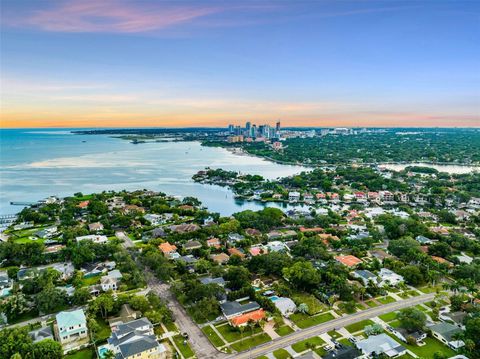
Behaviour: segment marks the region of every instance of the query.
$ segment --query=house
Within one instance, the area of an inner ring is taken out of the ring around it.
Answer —
[[[364,286],[367,286],[373,283],[377,283],[377,276],[371,272],[367,270],[355,270],[352,274],[355,278],[359,279],[363,282]]]
[[[384,353],[387,357],[392,358],[398,357],[407,353],[406,348],[401,345],[392,338],[383,332],[382,334],[376,335],[371,336],[366,339],[358,341],[356,344],[357,348],[362,351],[365,356],[370,358]]]
[[[442,323],[435,324],[429,327],[432,333],[433,337],[439,340],[453,349],[456,350],[464,346],[464,342],[461,340],[454,339],[454,336],[462,332],[462,330],[453,324],[444,322],[440,322]]]
[[[272,242],[268,242],[265,246],[268,250],[270,252],[289,252],[289,248],[288,247],[284,242],[278,241],[270,241]]]
[[[103,235],[102,235],[90,234],[92,235],[88,235],[76,237],[76,241],[78,242],[86,240],[89,240],[92,241],[93,243],[102,244],[109,242],[107,236]]]
[[[234,244],[245,239],[245,237],[244,236],[237,233],[229,233],[227,239],[229,244]]]
[[[361,202],[362,202],[366,201],[367,197],[367,195],[363,192],[357,191],[359,192],[355,192],[354,194],[356,201]]]
[[[120,280],[123,276],[119,270],[112,270],[106,275],[101,277],[100,283],[101,287],[104,292],[111,290],[115,291],[118,289],[118,285]]]
[[[429,245],[433,243],[434,242],[430,239],[424,236],[420,235],[419,234],[416,238],[415,236],[415,240],[418,242],[422,245]]]
[[[270,298],[275,306],[280,312],[282,315],[287,317],[295,312],[297,308],[296,304],[294,303],[292,299],[285,297],[272,297]]]
[[[0,272],[0,298],[4,297],[9,295],[11,290],[13,287],[13,280],[10,279],[7,272]]]
[[[249,252],[252,257],[268,253],[268,249],[263,247],[264,246],[258,245],[256,246],[254,246],[249,249]]]
[[[194,240],[186,242],[183,246],[184,249],[189,251],[190,250],[199,249],[203,246],[202,245],[199,241]]]
[[[391,331],[397,338],[406,343],[408,342],[409,338],[412,338],[417,344],[422,342],[427,336],[426,332],[420,331],[409,332],[405,329],[400,327],[396,328],[393,328]]]
[[[96,263],[87,263],[82,266],[81,270],[84,274],[85,277],[89,277],[97,275],[108,272],[109,270],[113,270],[116,266],[116,262],[114,261],[108,261],[110,262]]]
[[[160,244],[159,247],[160,251],[162,252],[164,256],[170,259],[173,259],[178,256],[174,255],[176,254],[179,256],[177,252],[176,253],[177,248],[176,246],[171,244],[167,242]]]
[[[354,267],[360,263],[362,262],[362,260],[352,255],[341,255],[341,256],[334,257],[336,261],[348,267]]]
[[[54,327],[55,331],[55,335],[61,344],[65,352],[81,348],[82,346],[87,345],[89,341],[88,334],[87,324],[85,315],[82,309],[78,309],[71,311],[62,311],[56,315],[56,323]]]
[[[211,238],[206,241],[209,248],[213,248],[212,247],[217,249],[221,248],[221,243],[220,239],[216,238]]]
[[[35,236],[36,236],[39,238],[45,239],[49,239],[56,236],[58,233],[58,228],[55,226],[51,226],[35,232]]]
[[[265,312],[263,309],[258,309],[247,313],[236,316],[230,319],[230,324],[235,327],[239,327],[247,325],[250,322],[258,322],[266,317]]]
[[[103,230],[104,228],[103,224],[99,222],[95,222],[88,225],[90,233],[91,232],[99,232]]]
[[[220,254],[211,255],[211,259],[218,264],[224,264],[228,262],[229,258],[229,257],[227,254],[223,253],[218,253]]]
[[[141,317],[141,312],[139,311],[134,311],[129,304],[123,304],[120,309],[119,315],[117,317],[109,319],[108,321],[110,327],[112,331],[116,330],[117,326],[121,324],[129,322]]]
[[[46,339],[49,339],[54,340],[54,336],[52,330],[50,326],[45,326],[47,327],[42,327],[42,328],[31,331],[28,333],[29,335],[32,339],[34,343],[36,343]]]
[[[220,304],[221,309],[226,319],[228,320],[234,317],[250,312],[260,309],[260,305],[256,302],[252,301],[244,304],[240,304],[239,301],[227,301]]]
[[[163,216],[158,214],[145,214],[143,218],[149,222],[151,223],[151,225],[155,226],[159,225],[163,223]]]
[[[141,214],[145,213],[145,209],[136,205],[125,205],[122,210],[122,213],[127,215],[130,214],[141,213]]]
[[[108,337],[106,348],[110,350],[115,354],[115,358],[124,359],[136,358],[145,359],[160,359],[167,358],[167,348],[162,344],[158,343],[154,332],[152,323],[146,318],[141,318],[126,323],[120,324],[113,330],[109,339]]]
[[[89,201],[87,200],[85,201],[78,202],[80,203],[77,206],[78,208],[85,209],[88,207],[89,203]]]
[[[205,277],[199,279],[201,283],[205,285],[212,284],[216,284],[222,287],[224,287],[226,283],[224,279],[221,277],[211,278],[213,277]]]
[[[440,314],[439,318],[440,320],[450,322],[459,328],[463,330],[465,329],[465,327],[463,323],[465,318],[467,315],[467,313],[462,311],[458,311],[454,312],[449,312],[444,314]]]
[[[251,228],[247,228],[245,231],[245,233],[249,236],[254,237],[259,236],[263,233],[257,229]]]
[[[379,273],[378,278],[379,276],[379,286],[382,287],[387,285],[396,286],[401,283],[404,282],[404,277],[386,268],[382,268]]]
[[[160,227],[152,230],[152,238],[162,238],[166,237],[166,233],[164,229]]]
[[[380,191],[379,194],[379,198],[384,202],[394,202],[394,195],[392,192],[388,191]]]
[[[323,359],[354,359],[358,358],[362,356],[362,352],[358,349],[352,346],[345,346],[341,348],[333,350],[322,356]],[[316,358],[321,358],[318,356],[312,356],[307,358],[311,359]],[[297,359],[301,358],[303,357],[297,357]]]
[[[198,225],[194,224],[182,224],[178,225],[173,225],[169,227],[172,232],[181,233],[187,233],[199,230],[200,228]]]
[[[288,197],[289,201],[294,202],[299,201],[300,199],[300,193],[296,191],[293,191],[288,193]]]
[[[379,249],[376,250],[372,250],[371,249],[370,254],[381,262],[388,258],[392,258],[394,257],[383,250]]]
[[[230,248],[229,247],[228,252],[230,255],[230,256],[234,256],[234,255],[239,257],[243,260],[244,259],[246,255],[240,250],[237,248]]]

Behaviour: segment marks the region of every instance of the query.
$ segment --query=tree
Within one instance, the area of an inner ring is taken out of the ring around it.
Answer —
[[[38,308],[40,312],[45,313],[49,313],[53,312],[57,308],[63,306],[66,302],[66,294],[63,290],[55,288],[51,285],[49,285],[39,293],[37,295],[35,299]]]
[[[320,282],[320,275],[311,262],[299,261],[291,266],[283,269],[283,273],[285,277],[290,283],[292,285],[300,289],[311,290],[317,286]]]
[[[113,309],[114,305],[115,302],[113,297],[112,294],[107,292],[102,294],[95,299],[92,303],[93,309],[95,311],[99,311],[102,317],[106,318],[109,312]]]
[[[372,324],[374,325],[369,325],[364,328],[365,334],[368,336],[381,334],[383,331],[383,327],[380,325],[376,323]]]
[[[397,318],[400,322],[400,326],[410,332],[418,331],[423,329],[425,325],[426,321],[426,315],[420,310],[413,307],[409,307],[411,308],[406,308],[397,313]]]
[[[418,266],[414,265],[407,265],[400,269],[399,272],[404,278],[406,282],[407,283],[411,285],[418,285],[424,282],[424,275]]]
[[[306,303],[303,303],[299,304],[297,308],[297,312],[304,314],[307,314],[309,312],[309,308],[307,304]]]
[[[230,267],[224,277],[228,283],[228,287],[233,290],[238,290],[246,286],[250,285],[251,276],[250,272],[246,268],[239,266]]]
[[[61,344],[51,339],[46,339],[33,344],[33,348],[34,358],[40,358],[59,359],[63,358],[63,352]]]
[[[26,326],[21,328],[7,328],[0,331],[0,358],[10,358],[14,355],[17,354],[23,357],[27,357],[28,354],[31,353],[33,347],[31,338],[28,334]]]
[[[73,295],[73,303],[76,305],[82,305],[87,303],[91,298],[92,297],[88,288],[80,288],[76,289]]]

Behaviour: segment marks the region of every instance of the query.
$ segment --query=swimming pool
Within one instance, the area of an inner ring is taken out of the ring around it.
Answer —
[[[279,297],[275,295],[268,298],[272,301],[275,301],[279,299]]]

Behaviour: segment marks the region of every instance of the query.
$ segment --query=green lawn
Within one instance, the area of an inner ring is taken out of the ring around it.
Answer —
[[[437,285],[435,286],[427,286],[419,288],[418,289],[422,292],[427,294],[436,292],[437,290],[441,290],[443,289],[442,285]]]
[[[393,297],[389,296],[385,296],[387,297],[381,297],[376,299],[380,302],[380,303],[385,304],[391,303],[396,301]]]
[[[374,300],[370,300],[365,302],[369,307],[376,307],[378,306],[378,302],[377,304]]]
[[[296,343],[292,345],[292,349],[296,352],[298,353],[302,352],[306,350],[311,346],[317,347],[325,343],[320,337],[314,337]]]
[[[346,338],[341,338],[343,339],[339,339],[338,342],[346,346],[353,346],[353,344]]]
[[[79,351],[73,352],[75,353],[68,354],[64,356],[64,359],[91,359],[96,358],[95,352],[94,352],[93,348],[86,348]]]
[[[363,330],[365,326],[371,325],[375,323],[372,320],[368,319],[356,323],[350,324],[352,325],[345,326],[345,329],[349,331],[350,333],[354,333]]]
[[[235,343],[230,346],[235,350],[239,352],[250,349],[252,347],[271,341],[271,338],[265,333],[261,333],[263,334],[256,335],[252,337],[248,337],[241,341]]]
[[[222,325],[216,326],[216,328],[221,334],[224,339],[230,343],[233,342],[237,341],[242,339],[242,335],[239,330],[236,329],[232,327],[228,324],[224,324]],[[245,330],[243,334],[243,339],[252,335],[252,332],[250,328],[245,328]],[[261,332],[263,330],[259,327],[254,327],[253,330],[253,334],[256,334]]]
[[[389,322],[396,319],[396,312],[391,312],[379,316],[379,318],[386,322]]]
[[[100,282],[101,276],[102,275],[96,275],[94,276],[89,277],[85,278],[85,276],[82,280],[82,287],[85,287],[97,284]]]
[[[216,347],[220,347],[226,344],[224,342],[212,328],[210,325],[209,325],[202,328],[203,333],[207,336],[211,343]]]
[[[278,335],[283,336],[284,336],[293,332],[295,331],[290,327],[291,326],[285,325],[280,327],[275,330]]]
[[[172,338],[178,348],[183,356],[186,358],[189,358],[195,355],[193,351],[190,347],[187,340],[187,342],[186,343],[184,338],[180,335],[177,335]]]
[[[291,355],[284,349],[278,349],[273,352],[274,357],[278,359],[287,359],[291,358]]]
[[[398,320],[394,320],[388,323],[391,327],[396,328],[398,328],[400,326],[400,322]]]
[[[178,329],[175,324],[174,322],[166,322],[168,323],[164,323],[164,324],[168,331],[172,331],[174,332],[178,331]]]
[[[307,305],[309,309],[307,314],[314,315],[325,310],[326,306],[321,302],[314,296],[310,294],[304,293],[298,293],[294,295],[293,294],[292,299],[298,305],[302,303],[308,304]]]
[[[99,326],[99,330],[95,333],[95,339],[96,343],[104,341],[111,336],[111,331],[110,327],[106,321],[102,318],[98,317],[94,318]]]
[[[335,339],[341,337],[341,334],[334,330],[330,331],[327,333],[331,338]]]
[[[310,316],[300,313],[296,313],[290,316],[290,319],[295,322],[295,323],[298,327],[303,329],[332,320],[334,317],[332,314],[327,312],[328,313],[321,314],[314,316]]]
[[[401,344],[407,349],[410,350],[418,356],[425,359],[433,359],[436,352],[441,352],[444,356],[448,358],[457,355],[457,353],[439,341],[434,338],[428,337],[424,340],[425,345],[421,346],[414,345],[410,345],[402,342]],[[397,341],[399,340],[396,337],[389,333],[386,333]]]

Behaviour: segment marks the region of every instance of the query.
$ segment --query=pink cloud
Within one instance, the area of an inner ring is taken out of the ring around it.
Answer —
[[[85,0],[81,1],[71,0],[59,3],[48,9],[38,10],[29,15],[13,20],[13,24],[19,26],[25,25],[47,31],[62,32],[97,32],[130,33],[146,32],[168,28],[193,21],[199,18],[225,11],[224,7],[214,6],[182,5],[160,2],[147,5],[143,2],[130,2],[110,0]]]

